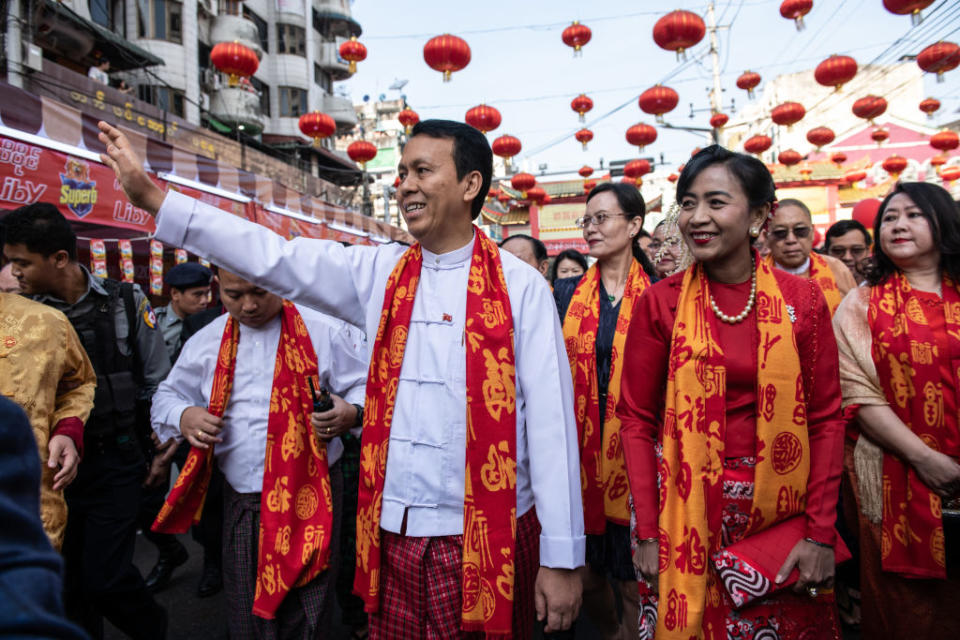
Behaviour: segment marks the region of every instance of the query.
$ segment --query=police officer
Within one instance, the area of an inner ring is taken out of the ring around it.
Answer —
[[[77,261],[76,238],[69,224],[52,203],[36,203],[13,211],[4,220],[6,235],[3,250],[24,293],[63,312],[77,331],[98,376],[93,410],[85,428],[83,457],[76,480],[65,492],[69,511],[63,551],[65,562],[65,596],[68,612],[94,639],[103,637],[103,616],[133,639],[165,638],[167,623],[166,611],[154,601],[133,561],[137,516],[146,466],[142,445],[149,435],[137,426],[149,424],[137,418],[149,410],[150,398],[171,367],[151,304],[137,286],[94,277]]]
[[[198,263],[187,262],[177,265],[168,271],[164,279],[170,290],[170,303],[156,309],[158,325],[163,337],[171,362],[175,361],[184,341],[183,334],[184,321],[186,317],[206,309],[210,298],[213,274],[210,269]]]

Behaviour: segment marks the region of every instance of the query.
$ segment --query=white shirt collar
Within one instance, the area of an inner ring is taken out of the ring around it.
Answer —
[[[442,254],[435,254],[422,247],[423,265],[435,268],[446,268],[458,266],[467,261],[472,257],[473,249],[476,238],[476,233],[474,232],[473,236],[469,242],[461,248]]]
[[[791,268],[785,267],[777,262],[776,265],[779,269],[784,271],[792,275],[803,275],[807,273],[810,267],[811,258],[808,256],[803,264],[795,268]]]

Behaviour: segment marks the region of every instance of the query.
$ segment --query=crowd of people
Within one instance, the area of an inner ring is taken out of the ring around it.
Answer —
[[[568,249],[551,260],[538,238],[513,234],[497,245],[473,224],[490,187],[493,155],[483,134],[461,123],[427,120],[415,125],[399,165],[398,203],[416,244],[362,247],[321,240],[290,240],[179,193],[160,191],[120,130],[101,122],[104,155],[131,202],[157,218],[156,239],[211,261],[213,270],[192,261],[169,270],[170,304],[155,310],[137,286],[94,277],[77,259],[76,236],[52,204],[33,204],[9,213],[0,224],[8,281],[0,295],[0,396],[3,420],[0,513],[21,524],[3,538],[23,556],[0,564],[0,585],[21,597],[0,603],[0,630],[30,637],[103,637],[104,618],[132,638],[166,638],[169,615],[154,599],[189,553],[177,536],[191,530],[205,552],[197,598],[225,590],[230,638],[328,638],[334,597],[354,638],[570,637],[586,619],[601,638],[838,640],[849,625],[866,638],[955,638],[960,622],[950,608],[960,593],[960,368],[960,211],[946,190],[928,183],[899,183],[879,205],[872,230],[848,219],[832,225],[817,251],[810,209],[798,199],[777,201],[774,180],[761,160],[713,145],[688,161],[676,183],[676,205],[651,233],[644,232],[645,202],[633,184],[603,183],[591,190],[579,220],[589,256]],[[144,580],[132,562],[138,528],[157,549],[157,564]]]

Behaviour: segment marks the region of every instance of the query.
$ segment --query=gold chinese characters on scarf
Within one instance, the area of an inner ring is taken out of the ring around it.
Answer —
[[[619,399],[624,358],[624,348],[634,303],[651,283],[636,259],[631,264],[620,305],[612,347],[604,423],[600,425],[600,407],[596,353],[600,308],[600,273],[597,265],[592,265],[575,288],[563,325],[564,338],[574,385],[575,409],[580,447],[580,468],[585,530],[589,534],[603,534],[606,520],[629,526],[629,488],[620,436],[620,421],[614,413]]]
[[[708,281],[701,265],[695,264],[684,274],[670,350],[662,441],[660,522],[659,604],[656,636],[659,640],[726,639],[721,586],[709,566],[709,556],[721,546],[722,485],[725,435],[726,366],[724,352],[717,339],[719,322],[711,309]],[[747,534],[755,533],[805,510],[810,453],[800,364],[787,307],[770,264],[760,260],[757,269],[756,319],[758,347],[755,491]]]
[[[516,392],[513,325],[510,302],[497,246],[476,228],[467,289],[464,339],[466,343],[466,460],[463,538],[461,629],[501,635],[510,635],[512,626],[516,521]],[[423,261],[420,244],[415,244],[403,254],[387,281],[383,308],[369,368],[363,430],[357,524],[357,561],[354,590],[364,601],[367,612],[379,610],[381,560],[380,553],[380,519],[390,430],[412,312]]]
[[[307,584],[327,568],[333,518],[331,489],[325,444],[314,438],[309,420],[313,405],[307,389],[307,377],[318,375],[317,357],[302,317],[292,303],[284,301],[281,313],[281,334],[275,364],[269,411],[261,502],[257,573],[253,614],[271,620],[290,589]],[[182,533],[200,519],[213,467],[213,444],[206,450],[193,448],[152,528],[160,533]],[[222,418],[232,391],[240,329],[239,323],[231,315],[225,326],[217,359],[208,412]]]

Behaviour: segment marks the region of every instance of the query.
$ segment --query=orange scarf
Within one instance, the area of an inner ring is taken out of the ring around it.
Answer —
[[[657,640],[726,639],[721,585],[708,567],[709,554],[720,548],[725,419],[726,368],[723,350],[716,340],[718,321],[710,307],[708,281],[700,264],[686,270],[679,299],[670,353],[662,439],[659,604]],[[755,310],[758,334],[758,358],[755,490],[749,529],[753,534],[804,510],[810,461],[800,362],[786,305],[770,264],[760,261],[757,267],[757,294]]]
[[[309,419],[313,407],[305,378],[318,375],[317,356],[302,318],[292,302],[284,301],[281,316],[281,334],[274,370],[266,441],[256,587],[253,614],[271,620],[290,589],[308,583],[327,568],[333,518],[331,489],[325,444],[313,437]],[[151,529],[161,533],[182,533],[200,519],[212,471],[213,448],[205,450],[192,447],[185,465]],[[208,412],[221,418],[231,396],[240,328],[236,319],[230,316],[225,326],[214,375]]]
[[[625,342],[635,301],[651,283],[637,261],[632,261],[622,297],[613,343],[604,422],[602,429],[598,428],[600,411],[595,342],[599,323],[600,297],[600,271],[595,263],[579,282],[571,300],[563,326],[566,347],[572,373],[580,450],[582,495],[586,533],[603,534],[606,520],[629,526],[630,516],[628,501],[629,488],[619,432],[621,424],[614,411],[619,400]]]
[[[808,278],[815,282],[824,295],[832,316],[845,295],[839,289],[834,273],[825,259],[815,252],[811,252],[809,256],[810,260],[809,273]],[[772,254],[767,256],[766,261],[772,267],[777,266]]]
[[[477,228],[468,282],[465,320],[467,423],[462,574],[462,630],[510,635],[512,621],[516,519],[516,404],[514,338],[511,309],[498,248]],[[374,344],[367,384],[362,445],[357,524],[357,560],[354,590],[364,601],[367,612],[378,611],[381,563],[380,548],[380,517],[390,430],[409,326],[422,266],[422,250],[418,243],[404,253],[387,280],[382,314]]]
[[[930,447],[941,452],[946,451],[945,432],[951,422],[956,429],[956,420],[945,417],[943,399],[944,388],[953,393],[953,381],[943,380],[940,366],[941,358],[949,358],[950,349],[943,353],[924,313],[924,305],[916,298],[906,277],[897,272],[885,282],[871,289],[868,320],[873,338],[872,355],[886,397],[896,416]],[[916,578],[946,578],[941,499],[924,484],[910,465],[904,463],[897,456],[885,453],[883,459],[882,566],[884,570]],[[956,284],[944,277],[942,288],[945,320],[945,333],[949,342],[960,341],[960,293]]]

